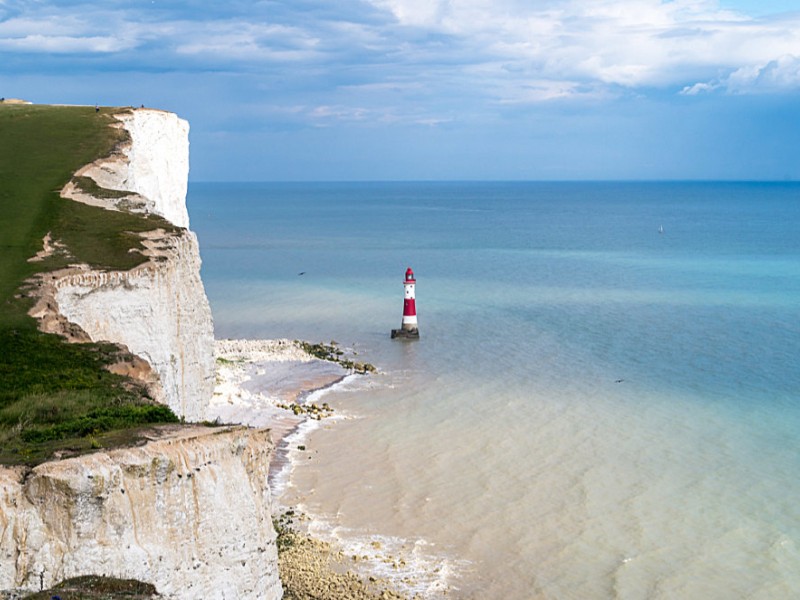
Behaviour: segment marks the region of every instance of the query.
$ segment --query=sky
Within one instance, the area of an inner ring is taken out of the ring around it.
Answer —
[[[36,102],[148,106],[172,111],[191,122],[191,181],[473,180],[800,180],[800,0],[398,0],[132,1],[0,0],[0,96]]]

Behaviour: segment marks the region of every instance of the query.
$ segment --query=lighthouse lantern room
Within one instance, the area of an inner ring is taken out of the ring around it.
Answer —
[[[404,307],[401,329],[393,329],[391,333],[391,338],[415,339],[419,338],[415,301],[415,288],[416,282],[413,270],[409,267],[406,272],[404,280]]]

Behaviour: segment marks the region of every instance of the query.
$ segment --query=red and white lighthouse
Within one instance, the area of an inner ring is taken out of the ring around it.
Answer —
[[[416,282],[413,270],[409,267],[406,272],[404,280],[404,308],[401,329],[392,330],[392,339],[397,337],[417,339],[419,336],[415,300],[415,288]]]

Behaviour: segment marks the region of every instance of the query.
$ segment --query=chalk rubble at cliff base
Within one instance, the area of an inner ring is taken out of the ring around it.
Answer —
[[[244,424],[255,427],[271,427],[277,431],[276,443],[303,420],[301,415],[308,411],[300,405],[304,398],[312,391],[326,388],[343,379],[348,374],[340,365],[312,357],[293,341],[283,339],[279,340],[216,340],[216,384],[206,417],[210,421]],[[285,409],[290,405],[296,408],[295,412]]]
[[[290,530],[280,532],[282,543],[279,547],[279,568],[286,599],[313,598],[317,600],[402,600],[406,597],[385,587],[386,583],[373,577],[369,584],[346,568],[344,558],[340,552],[336,552],[326,543]]]

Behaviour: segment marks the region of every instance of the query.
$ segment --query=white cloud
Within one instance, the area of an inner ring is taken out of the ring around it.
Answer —
[[[189,3],[156,4],[104,3],[63,6],[42,1],[13,3],[16,16],[0,20],[0,50],[36,54],[120,54],[117,63],[156,68],[211,68],[231,72],[270,72],[258,66],[289,65],[298,69],[277,74],[263,89],[277,80],[288,87],[296,79],[322,93],[314,100],[321,106],[395,106],[418,102],[420,107],[430,106],[430,114],[419,108],[420,119],[439,120],[448,112],[448,98],[469,99],[492,106],[567,100],[596,100],[653,88],[685,94],[774,92],[798,87],[797,58],[800,54],[800,12],[755,18],[721,8],[716,0],[369,0],[356,8],[323,0],[310,0],[298,8],[290,2],[218,5],[206,17],[191,10]],[[363,112],[348,108],[338,119],[390,119],[394,113],[378,110]],[[334,113],[309,118],[334,119]]]
[[[500,101],[501,104],[523,104],[564,100],[596,101],[609,98],[617,94],[602,86],[590,85],[568,81],[545,80],[527,81],[517,86],[507,88]]]
[[[63,53],[110,53],[126,51],[136,47],[140,42],[141,27],[132,24],[116,23],[103,19],[107,26],[99,27],[90,20],[69,15],[42,15],[29,17],[13,18],[0,22],[0,48],[9,51],[56,54]],[[115,33],[108,34],[109,30]]]
[[[315,119],[325,120],[329,119],[341,121],[364,121],[369,112],[366,108],[354,107],[329,106],[324,105],[318,106],[310,110],[310,116]]]
[[[800,56],[790,55],[785,55],[762,65],[741,67],[729,75],[724,82],[725,87],[730,91],[736,93],[753,93],[800,89]]]
[[[315,127],[322,128],[344,123],[352,123],[394,125],[398,124],[415,125],[431,128],[452,122],[454,118],[444,115],[433,115],[417,111],[412,107],[395,107],[390,105],[373,108],[355,105],[339,104],[335,105],[326,105],[278,108],[275,112],[284,112],[290,111],[294,114],[313,123]]]
[[[8,51],[13,50],[40,53],[111,53],[130,49],[134,44],[129,40],[98,36],[75,37],[51,35],[47,36],[38,34],[15,38],[0,39],[0,49]]]
[[[708,82],[710,83],[697,83],[693,85],[686,86],[679,92],[683,95],[687,95],[691,96],[696,95],[703,93],[709,93],[713,91],[722,87],[720,83]]]
[[[695,95],[723,90],[733,94],[759,94],[788,92],[800,90],[800,56],[794,55],[785,55],[762,64],[752,64],[743,66],[723,77],[706,82],[701,82],[686,86],[680,92],[684,95]]]
[[[419,91],[424,88],[419,82],[407,82],[385,81],[384,82],[368,83],[362,84],[344,85],[340,86],[341,90],[357,93],[382,93],[386,92],[390,93]]]
[[[176,53],[186,55],[201,55],[212,57],[216,60],[233,60],[256,61],[260,60],[295,61],[312,60],[315,56],[319,40],[298,28],[272,24],[254,24],[231,21],[227,22],[199,24],[187,23],[181,24],[180,29],[184,32],[176,46]],[[190,29],[194,35],[185,35]]]
[[[148,46],[160,55],[159,66],[176,65],[175,57],[211,59],[217,64],[227,63],[236,71],[236,64],[262,61],[295,62],[312,60],[317,57],[315,47],[319,40],[303,28],[277,23],[261,23],[238,18],[199,20],[182,18],[181,14],[154,18],[146,12],[118,10],[100,5],[79,10],[65,10],[42,3],[16,17],[0,20],[0,48],[9,51],[32,53],[104,53],[125,52],[135,49],[141,50]]]
[[[718,2],[699,0],[593,0],[552,0],[533,4],[515,0],[371,0],[374,5],[389,12],[400,26],[428,31],[466,40],[477,60],[506,61],[518,72],[538,80],[553,80],[548,90],[568,90],[565,81],[577,85],[593,82],[630,88],[651,86],[664,88],[675,87],[688,94],[716,88],[710,81],[721,73],[742,73],[731,76],[729,90],[742,78],[750,85],[764,85],[772,89],[795,85],[791,67],[780,66],[755,78],[746,76],[749,68],[761,69],[784,56],[800,54],[800,14],[785,14],[780,17],[755,19],[719,7]],[[530,97],[551,98],[550,91]]]
[[[401,25],[425,27],[435,27],[440,26],[449,4],[446,0],[372,0],[372,4],[391,12]]]

